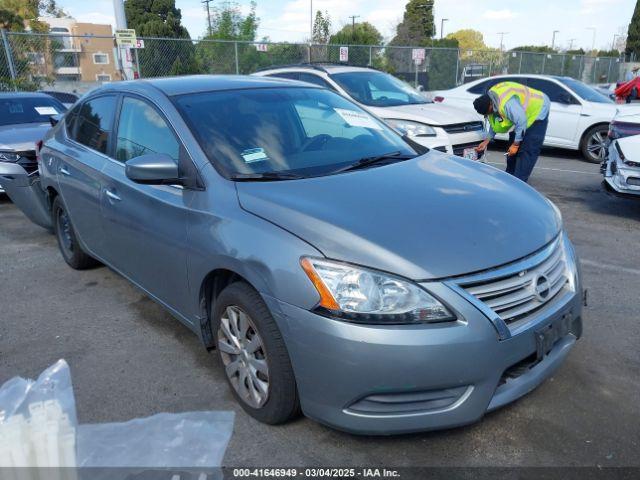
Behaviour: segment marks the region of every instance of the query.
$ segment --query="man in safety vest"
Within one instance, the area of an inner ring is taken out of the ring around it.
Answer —
[[[475,99],[473,104],[476,111],[487,118],[489,123],[488,137],[475,149],[480,152],[485,150],[496,133],[505,133],[510,131],[509,138],[511,144],[507,153],[507,172],[526,182],[527,182],[537,161],[545,136],[548,124],[548,118],[550,107],[550,100],[544,93],[515,82],[506,81],[497,84],[490,88],[487,93]]]

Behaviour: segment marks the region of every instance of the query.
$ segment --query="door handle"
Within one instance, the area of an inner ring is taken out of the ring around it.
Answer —
[[[108,190],[105,190],[106,195],[110,200],[115,201],[121,201],[121,197],[120,197],[115,193],[113,191],[106,189]]]
[[[60,173],[67,176],[70,176],[71,174],[67,168],[67,167],[63,165],[63,166],[60,167]]]

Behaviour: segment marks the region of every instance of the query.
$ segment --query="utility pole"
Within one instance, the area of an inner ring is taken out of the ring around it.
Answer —
[[[614,34],[613,37],[611,50],[617,49],[616,48],[616,37],[617,37],[621,36],[618,34]]]
[[[504,50],[503,45],[503,41],[504,35],[508,34],[510,32],[497,32],[500,37],[500,50],[502,51]]]
[[[443,28],[444,22],[448,21],[449,19],[446,18],[442,18],[441,21],[440,38],[442,41],[443,37]]]
[[[558,30],[554,30],[553,32],[551,46],[552,51],[554,49],[555,43],[556,34],[560,32]]]
[[[310,33],[309,42],[311,43],[313,40],[313,25],[314,21],[313,8],[313,0],[310,0]]]
[[[572,38],[570,39],[569,40],[569,46],[568,50],[572,50],[573,48],[573,44],[576,39],[577,38]]]
[[[113,0],[113,4],[115,20],[116,24],[116,29],[126,29],[127,25],[124,7],[122,0]]]
[[[348,17],[352,19],[352,42],[355,41],[355,19],[361,17],[358,15],[353,15]]]
[[[211,35],[212,33],[212,27],[210,9],[210,2],[213,0],[202,0],[202,2],[201,3],[206,5],[207,18],[208,24],[208,34]]]

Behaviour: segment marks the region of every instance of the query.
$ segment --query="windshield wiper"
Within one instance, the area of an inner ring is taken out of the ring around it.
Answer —
[[[417,157],[414,155],[403,155],[401,151],[396,151],[374,156],[361,158],[361,159],[352,164],[337,170],[330,173],[335,174],[350,171],[362,169],[380,162],[392,159],[401,161],[411,159]]]
[[[262,173],[240,173],[232,175],[230,178],[235,181],[275,181],[284,180],[301,179],[306,177],[294,173],[284,172],[264,172]]]

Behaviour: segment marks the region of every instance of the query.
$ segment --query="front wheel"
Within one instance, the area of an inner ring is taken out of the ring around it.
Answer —
[[[590,128],[583,137],[580,145],[580,149],[584,159],[591,163],[600,163],[604,161],[607,153],[607,141],[608,126],[604,125],[597,125]]]
[[[269,310],[258,292],[245,282],[236,282],[225,288],[215,300],[213,316],[217,351],[227,379],[234,395],[246,412],[259,421],[269,424],[278,424],[283,423],[296,416],[300,410],[295,380],[289,356],[280,332]]]

